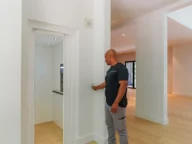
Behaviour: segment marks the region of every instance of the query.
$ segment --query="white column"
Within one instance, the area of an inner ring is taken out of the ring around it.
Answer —
[[[20,0],[8,1],[10,0],[0,0],[0,36],[1,40],[0,55],[0,66],[1,64],[0,71],[1,71],[0,80],[1,93],[0,94],[0,144],[21,144],[21,38],[22,16],[21,12],[22,8],[22,1]]]
[[[110,12],[111,14],[110,8],[111,10],[110,0],[102,1],[104,0],[95,0],[94,3],[94,46],[93,55],[94,63],[93,61],[94,84],[99,84],[105,81],[105,75],[107,68],[104,57],[105,53],[107,49],[110,49],[110,30],[111,32],[110,25]],[[94,92],[94,130],[95,140],[100,144],[106,143],[107,135],[105,121],[105,113],[104,108],[105,100],[104,89],[100,91]]]
[[[67,143],[75,144],[76,138],[77,129],[78,125],[77,126],[78,122],[77,114],[79,102],[78,85],[79,84],[78,77],[78,73],[79,69],[78,64],[78,56],[77,37],[77,33],[74,33],[74,35],[65,35],[64,38],[64,47],[63,56],[64,56],[63,60],[64,68],[65,68],[64,75],[64,96],[63,94],[64,112],[63,116],[64,124],[64,131],[63,135],[64,139],[64,143],[69,144]]]
[[[165,13],[160,11],[156,11],[158,12],[151,13],[136,20],[137,35],[136,38],[136,51],[137,71],[136,76],[137,74],[137,84],[136,105],[136,116],[155,122],[162,124],[168,124],[167,109],[167,22]]]

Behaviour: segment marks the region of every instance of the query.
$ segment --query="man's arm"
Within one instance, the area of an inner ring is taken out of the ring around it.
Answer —
[[[95,90],[102,89],[106,87],[106,82],[104,82],[101,84],[96,86],[92,86],[92,89]]]
[[[118,106],[123,97],[126,91],[127,87],[128,81],[124,80],[121,81],[119,81],[120,86],[118,92],[118,94],[115,100],[114,104],[118,104]]]

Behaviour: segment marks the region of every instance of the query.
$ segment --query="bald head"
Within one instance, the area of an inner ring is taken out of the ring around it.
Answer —
[[[117,54],[115,50],[112,49],[108,50],[105,54],[105,60],[108,65],[112,65],[117,63],[116,56],[117,58]]]
[[[113,58],[116,59],[117,54],[115,50],[113,49],[111,49],[107,51],[105,55],[109,55]]]

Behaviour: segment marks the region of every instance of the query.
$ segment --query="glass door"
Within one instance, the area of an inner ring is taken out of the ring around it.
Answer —
[[[134,62],[134,73],[133,77],[134,81],[134,88],[136,88],[136,62]]]
[[[128,87],[131,88],[136,88],[136,62],[134,61],[128,61],[124,63],[126,64],[125,65],[128,70],[129,77],[128,78]]]

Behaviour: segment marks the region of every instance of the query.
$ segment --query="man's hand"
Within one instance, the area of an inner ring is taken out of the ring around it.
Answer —
[[[112,107],[111,108],[111,112],[113,113],[117,113],[118,109],[118,105],[119,106],[117,103],[113,103]]]
[[[97,90],[97,86],[92,86],[93,91],[94,90]]]
[[[96,91],[97,90],[105,88],[106,84],[105,82],[101,84],[96,86],[92,86],[92,89]]]

